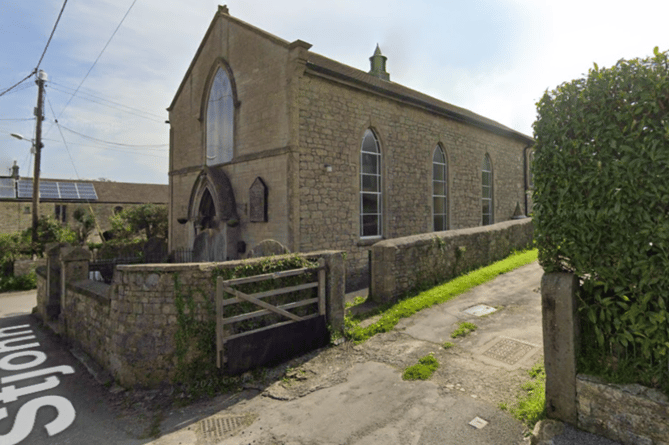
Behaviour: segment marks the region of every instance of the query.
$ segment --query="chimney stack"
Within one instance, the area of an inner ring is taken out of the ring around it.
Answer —
[[[19,178],[19,167],[16,160],[15,159],[13,165],[11,168],[12,172],[11,177],[16,180],[20,179]]]

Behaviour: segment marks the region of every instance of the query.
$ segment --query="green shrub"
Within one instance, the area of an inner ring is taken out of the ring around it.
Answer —
[[[142,237],[148,239],[155,237],[167,238],[168,224],[168,216],[167,207],[163,205],[149,204],[143,204],[143,205],[127,208],[112,216],[110,220],[113,236],[117,239],[129,239],[137,237]]]
[[[648,385],[669,387],[667,368],[669,341],[669,295],[666,291],[669,284],[669,173],[669,58],[655,48],[654,57],[620,61],[609,69],[599,69],[596,64],[584,78],[565,83],[545,94],[538,103],[538,118],[534,125],[536,142],[533,168],[534,180],[534,221],[540,262],[546,272],[572,271],[581,279],[582,289],[579,296],[583,338],[596,339],[596,343],[585,341],[580,367],[615,373],[622,363],[636,371],[638,382]]]
[[[17,276],[10,275],[8,276],[0,276],[0,292],[17,291],[28,290],[36,288],[36,275],[34,271],[25,275]]]

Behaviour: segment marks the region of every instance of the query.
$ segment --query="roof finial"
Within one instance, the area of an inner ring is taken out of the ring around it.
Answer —
[[[386,72],[386,63],[387,57],[382,55],[378,42],[374,54],[370,59],[371,65],[371,69],[369,73],[381,79],[389,81],[389,73]]]

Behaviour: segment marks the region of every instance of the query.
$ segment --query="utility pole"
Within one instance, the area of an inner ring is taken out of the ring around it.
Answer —
[[[44,97],[44,85],[47,79],[47,75],[44,71],[40,70],[37,76],[38,93],[37,106],[35,110],[36,122],[36,128],[34,145],[35,149],[34,179],[33,183],[32,210],[32,245],[33,253],[36,253],[38,237],[39,201],[39,182],[40,174],[41,152],[43,145],[41,140],[42,134],[43,109]]]

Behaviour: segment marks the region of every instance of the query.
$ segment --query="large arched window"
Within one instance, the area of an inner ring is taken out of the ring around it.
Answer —
[[[214,165],[231,161],[233,154],[234,104],[230,79],[223,68],[219,68],[216,73],[210,89],[207,106],[206,121],[206,165]]]
[[[447,162],[445,154],[441,146],[437,145],[434,151],[432,164],[433,168],[432,194],[433,202],[433,231],[439,231],[448,230],[448,210],[447,193],[448,189]]]
[[[486,154],[483,161],[482,168],[482,225],[488,225],[493,224],[494,219],[493,216],[493,172],[490,157]]]
[[[382,214],[381,155],[378,141],[373,131],[368,129],[363,138],[361,150],[361,161],[360,212],[360,233],[361,237],[377,237],[382,235]]]

